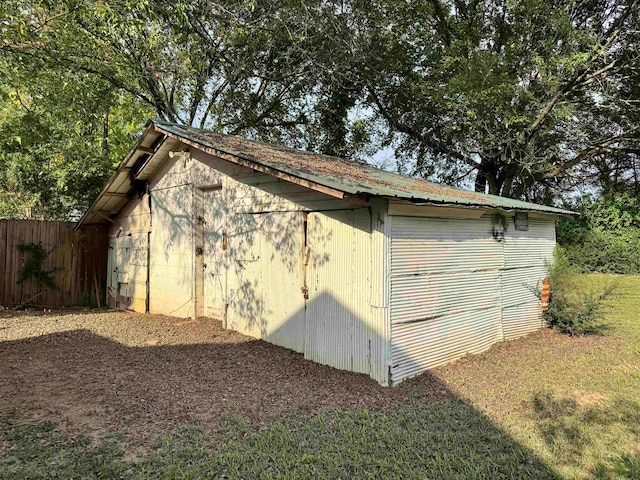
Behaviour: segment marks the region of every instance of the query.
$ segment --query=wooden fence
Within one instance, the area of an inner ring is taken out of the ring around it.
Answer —
[[[73,231],[75,223],[23,220],[0,220],[0,306],[12,306],[26,303],[40,307],[58,307],[76,305],[97,305],[97,298],[103,306],[106,286],[108,243],[107,227],[102,225],[93,225],[83,226],[79,231]],[[27,280],[21,285],[17,283],[27,255],[19,250],[19,245],[29,243],[41,244],[48,254],[41,269],[46,270],[59,269],[54,273],[57,290],[42,286],[38,286],[35,280]]]

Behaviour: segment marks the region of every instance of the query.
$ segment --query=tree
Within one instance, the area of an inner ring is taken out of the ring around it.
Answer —
[[[585,1],[507,0],[371,0],[138,1],[126,0],[49,2],[40,0],[9,0],[0,7],[6,21],[0,24],[0,47],[14,67],[31,72],[41,68],[67,74],[82,74],[124,96],[147,105],[158,116],[172,121],[353,158],[364,158],[380,146],[393,148],[401,170],[450,183],[472,181],[478,191],[551,203],[567,186],[589,180],[605,187],[616,171],[627,189],[638,150],[639,127],[638,36],[639,11],[637,0],[589,0]]]
[[[398,153],[415,157],[418,171],[428,175],[438,170],[449,181],[468,176],[474,177],[476,190],[512,197],[541,197],[582,169],[603,166],[597,163],[637,153],[639,137],[639,84],[638,3],[634,1],[551,2],[546,0],[496,1],[419,0],[414,2],[385,1],[362,14],[352,36],[359,40],[361,63],[368,73],[362,79],[370,103],[387,123],[390,132],[399,144]]]
[[[25,75],[5,69],[0,77],[0,217],[60,220],[70,220],[88,207],[134,140],[149,112],[132,98],[121,95],[107,83],[98,81],[85,74],[62,73],[43,69],[36,75]]]

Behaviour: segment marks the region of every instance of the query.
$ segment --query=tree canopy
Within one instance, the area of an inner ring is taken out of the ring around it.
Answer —
[[[85,207],[147,116],[351,158],[367,159],[379,149],[392,149],[399,171],[495,194],[549,203],[560,200],[569,187],[588,185],[602,188],[604,192],[639,192],[639,5],[633,0],[546,1],[542,0],[373,0],[259,0],[247,1],[175,0],[66,0],[59,2],[36,0],[7,0],[0,5],[0,109],[0,160],[8,173],[0,174],[0,187],[9,198],[13,192],[31,192],[26,204],[49,217]]]

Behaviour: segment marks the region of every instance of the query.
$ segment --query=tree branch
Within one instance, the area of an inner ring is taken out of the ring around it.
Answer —
[[[469,157],[461,153],[446,147],[440,142],[433,138],[429,137],[407,125],[401,122],[388,111],[372,87],[367,87],[367,91],[372,97],[378,109],[385,120],[396,130],[407,135],[423,144],[435,154],[446,155],[461,161],[476,169],[480,169],[482,165]]]
[[[621,141],[640,141],[640,138],[631,136],[636,132],[640,131],[640,126],[637,126],[620,135],[611,137],[597,143],[591,145],[584,149],[573,158],[549,171],[546,172],[539,177],[542,180],[553,178],[563,172],[575,166],[588,158],[604,153],[609,153],[620,149],[611,148],[611,145]]]
[[[615,39],[622,31],[621,27],[630,15],[638,2],[634,1],[620,17],[618,17],[606,34],[606,39],[599,48],[597,53],[594,53],[588,61],[588,66],[582,69],[560,89],[560,91],[550,99],[532,124],[520,134],[518,140],[520,144],[524,144],[528,142],[544,123],[560,100],[565,95],[591,82],[600,75],[616,67],[617,61],[615,60],[597,71],[589,74],[589,70],[594,62],[599,58],[601,54],[609,48]]]

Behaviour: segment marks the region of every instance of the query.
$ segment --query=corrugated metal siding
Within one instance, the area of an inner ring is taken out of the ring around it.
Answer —
[[[148,233],[151,227],[150,222],[149,199],[146,195],[141,198],[130,201],[114,220],[109,229],[110,243],[114,250],[110,255],[111,263],[108,275],[109,286],[131,300],[127,305],[118,306],[139,312],[146,312],[147,283],[148,279],[147,259],[148,255]]]
[[[496,241],[492,236],[493,223],[489,214],[477,219],[448,219],[392,216],[388,220],[392,222],[391,235],[391,313],[392,379],[394,383],[433,367],[456,359],[468,353],[479,353],[498,341],[515,337],[541,327],[542,319],[537,292],[541,280],[546,275],[545,261],[551,260],[555,243],[555,218],[531,218],[528,231],[515,231],[512,218],[508,218],[507,234],[502,242]]]
[[[539,293],[542,279],[547,275],[546,264],[552,260],[555,246],[555,218],[541,218],[531,217],[529,221],[529,231],[517,231],[510,229],[504,239],[504,270],[502,280],[502,320],[505,339],[513,339],[538,329],[543,325],[543,321],[539,298]]]
[[[194,268],[194,228],[193,189],[191,185],[182,185],[151,192],[152,228],[150,239],[150,293],[149,304],[150,312],[179,317],[191,317],[195,315]]]
[[[204,316],[223,319],[226,305],[226,267],[228,258],[223,247],[223,241],[226,219],[225,211],[226,211],[222,190],[203,191],[203,204],[202,208],[204,220],[203,231],[203,254],[204,270],[203,274]]]
[[[553,256],[553,252],[555,245],[555,218],[549,218],[547,219],[534,217],[529,219],[529,231],[515,231],[512,222],[509,223],[509,228],[503,242],[504,247],[505,269],[539,266],[544,268],[546,259],[551,260]]]
[[[198,270],[193,268],[194,249],[192,196],[185,198],[186,192],[215,185],[222,188],[214,195],[204,195],[205,239],[210,227],[224,234],[228,250],[217,256],[205,251],[206,272],[213,270],[223,272],[227,327],[303,353],[308,357],[335,367],[369,373],[382,383],[387,382],[386,359],[389,353],[387,306],[381,304],[383,283],[380,279],[372,286],[370,279],[373,265],[382,266],[382,245],[389,237],[378,229],[373,240],[371,215],[368,208],[352,209],[369,203],[358,199],[342,200],[194,151],[191,157],[176,157],[162,166],[150,181],[153,209],[151,302],[153,311],[170,309],[173,315],[193,315],[193,287]],[[328,208],[342,211],[309,213],[308,225],[319,227],[307,237],[311,254],[307,274],[310,296],[307,309],[303,298],[304,211]],[[214,197],[220,204],[216,209],[216,222],[208,218]],[[343,356],[336,345],[336,336],[345,351]],[[379,210],[384,212],[387,202],[382,200]],[[376,268],[376,275],[380,278],[384,269]],[[161,306],[160,299],[169,299]]]
[[[502,311],[502,321],[505,340],[514,339],[518,337],[534,331],[543,326],[543,319],[541,313],[540,302],[538,300],[504,308]]]
[[[478,220],[463,220],[411,217],[390,217],[392,222],[392,242],[391,273],[393,277],[431,273],[498,269],[503,267],[502,246],[492,238],[490,233],[492,226],[490,219],[484,217]]]
[[[404,379],[421,373],[430,368],[447,363],[468,353],[480,353],[502,338],[500,319],[500,310],[497,305],[487,309],[463,311],[419,322],[392,325],[392,377],[394,385]]]
[[[369,209],[351,210],[309,214],[309,244],[311,251],[309,278],[310,296],[307,306],[307,319],[305,357],[314,361],[342,369],[369,374],[384,382],[384,361],[380,360],[384,354],[387,340],[383,328],[384,316],[372,311],[371,296],[372,255],[376,257],[375,261],[381,261],[378,256],[383,250],[372,247],[372,221]]]
[[[391,313],[392,324],[403,323],[445,315],[460,310],[465,310],[471,306],[475,309],[489,308],[498,304],[500,297],[500,280],[498,270],[477,272],[463,271],[456,273],[440,273],[393,277],[392,292],[392,303],[394,307]]]
[[[235,330],[304,353],[306,358],[338,368],[367,373],[383,384],[389,379],[386,370],[389,336],[385,334],[386,306],[380,305],[383,269],[374,269],[378,279],[373,288],[370,280],[374,264],[382,266],[384,233],[377,231],[372,235],[372,219],[369,208],[352,208],[352,201],[338,200],[262,174],[235,167],[223,179],[223,194],[228,207],[227,232],[229,253],[227,325]],[[305,305],[303,294],[304,212],[316,208],[342,209],[333,211],[309,212],[307,218],[309,258],[306,275],[309,297]],[[382,201],[379,210],[386,210],[386,201]]]
[[[302,293],[302,212],[274,213],[260,215],[236,214],[228,217],[226,229],[229,259],[229,267],[227,271],[228,291],[228,302],[227,323],[228,327],[246,334],[302,353],[304,349],[304,301]]]
[[[539,302],[539,297],[538,293],[541,285],[541,281],[547,274],[544,266],[541,265],[537,266],[509,269],[505,269],[502,273],[502,304],[503,308],[510,307],[532,302]]]

